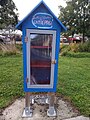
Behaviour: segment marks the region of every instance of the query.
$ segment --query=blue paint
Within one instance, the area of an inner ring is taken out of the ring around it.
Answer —
[[[26,89],[27,89],[26,81],[27,75],[27,62],[26,49],[26,45],[25,41],[26,31],[25,29],[22,30],[23,36],[22,35],[23,48],[23,73],[24,85],[24,92],[25,90]]]
[[[24,86],[24,91],[27,92],[56,92],[58,77],[58,62],[59,56],[60,40],[60,34],[62,31],[66,31],[66,28],[61,22],[53,13],[46,4],[42,1],[25,17],[21,22],[19,22],[16,26],[16,28],[20,30],[22,30],[22,34],[23,50],[23,70]],[[43,30],[51,30],[56,31],[56,44],[55,48],[56,46],[55,53],[55,58],[57,62],[54,67],[54,84],[53,88],[27,88],[27,81],[26,83],[27,75],[27,57],[26,52],[27,54],[26,47],[25,39],[26,35],[26,29],[30,29]]]
[[[35,10],[38,14],[38,12],[47,13],[49,12],[51,14],[61,27],[61,31],[66,31],[67,29],[61,22],[54,14],[50,9],[45,3],[46,2],[42,1],[28,14],[28,15],[16,25],[16,28],[20,30],[22,30],[22,26],[23,24],[28,18],[29,17],[33,14],[34,15]],[[41,10],[38,9],[41,7]],[[45,9],[44,10],[44,8],[45,8]]]

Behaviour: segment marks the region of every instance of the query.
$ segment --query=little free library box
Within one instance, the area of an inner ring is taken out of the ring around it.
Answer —
[[[58,59],[59,55],[60,39],[60,34],[61,32],[66,30],[65,26],[62,24],[60,20],[58,20],[58,19],[49,8],[42,0],[25,18],[16,25],[16,28],[22,31],[23,52],[23,64],[24,82],[24,91],[27,92],[56,92],[58,71]]]

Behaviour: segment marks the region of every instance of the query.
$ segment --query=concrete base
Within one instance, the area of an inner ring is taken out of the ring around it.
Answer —
[[[30,107],[29,109],[27,108],[25,108],[22,115],[23,118],[25,118],[29,117],[27,118],[32,117],[33,113],[31,109],[30,111]]]
[[[25,112],[22,111],[25,110],[23,109],[25,105],[24,106],[25,102],[25,99],[20,99],[20,98],[18,99],[11,105],[5,109],[2,113],[2,115],[0,115],[0,120],[50,120],[54,119],[54,116],[53,118],[47,117],[47,113],[49,113],[45,110],[47,110],[48,105],[44,104],[46,105],[42,105],[35,102],[35,104],[31,107],[33,108],[31,108],[33,112],[31,113],[33,114],[27,115],[26,116]],[[55,109],[56,111],[57,118],[55,117],[55,120],[64,120],[66,119],[71,120],[69,119],[74,120],[72,119],[77,120],[89,120],[89,118],[87,118],[83,117],[86,119],[83,119],[81,117],[76,117],[76,119],[72,118],[74,116],[78,116],[78,114],[76,110],[74,112],[73,109],[70,105],[71,104],[66,104],[68,103],[64,101],[60,98],[62,97],[58,98],[60,97],[56,98],[59,100],[56,102],[56,106],[59,106],[55,108],[57,109]],[[23,118],[22,117],[22,112],[23,112],[23,116],[24,117],[26,118]],[[82,119],[78,119],[80,118]]]
[[[49,109],[47,111],[47,116],[52,117],[56,117],[57,113],[56,115],[56,111],[54,107],[49,107]]]

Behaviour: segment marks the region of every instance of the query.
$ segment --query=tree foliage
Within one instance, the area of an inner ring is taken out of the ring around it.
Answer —
[[[68,29],[68,35],[72,35],[72,37],[74,33],[80,33],[84,35],[85,37],[85,35],[89,36],[90,34],[90,2],[89,4],[90,0],[66,0],[67,6],[65,8],[61,6],[59,6],[60,11],[59,18],[62,22]]]
[[[0,0],[0,29],[6,28],[6,27],[10,25],[13,26],[16,24],[17,20],[17,12],[16,14],[17,10],[17,9],[14,2],[11,0]]]

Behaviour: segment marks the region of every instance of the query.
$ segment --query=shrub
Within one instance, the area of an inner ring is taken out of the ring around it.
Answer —
[[[5,56],[11,55],[15,55],[21,52],[16,48],[14,44],[8,44],[0,43],[0,55]]]
[[[90,53],[82,52],[78,52],[76,53],[72,52],[68,52],[64,55],[63,56],[78,58],[90,58]]]
[[[84,43],[80,43],[79,46],[79,50],[77,51],[82,52],[90,52],[90,41],[88,41]]]
[[[60,52],[60,55],[63,56],[69,55],[70,57],[70,53],[72,56],[72,53],[85,52],[90,52],[90,41],[88,41],[84,43],[71,43],[71,44],[67,46],[68,45],[63,45]]]
[[[20,51],[22,51],[22,44],[16,44],[16,48]]]
[[[68,51],[66,50],[64,51],[63,51],[59,54],[62,56],[66,56],[68,53]]]
[[[69,46],[68,51],[77,52],[78,52],[79,48],[79,44],[73,43],[72,42]]]

